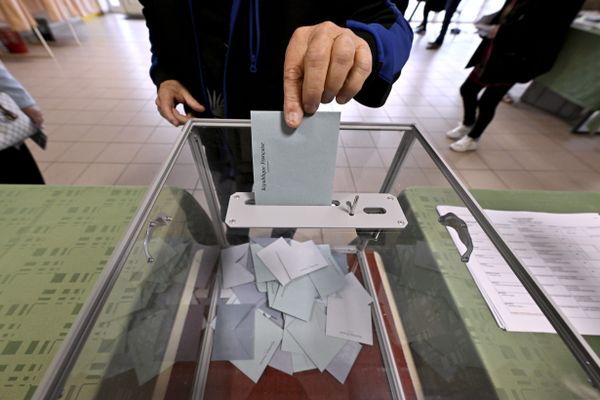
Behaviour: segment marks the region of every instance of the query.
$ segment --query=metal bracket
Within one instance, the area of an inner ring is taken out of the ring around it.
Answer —
[[[459,237],[462,242],[467,248],[464,254],[461,255],[461,261],[465,263],[469,261],[471,255],[474,248],[472,240],[466,223],[454,213],[448,213],[444,215],[439,217],[438,220],[442,225],[455,229]]]
[[[147,259],[147,263],[153,263],[156,259],[150,254],[149,247],[149,242],[150,242],[153,229],[157,227],[166,225],[173,220],[171,217],[164,215],[159,215],[156,219],[152,220],[148,225],[145,236],[143,244],[144,252]]]
[[[348,228],[361,229],[401,229],[407,226],[407,220],[396,197],[390,194],[382,193],[334,193],[332,202],[330,206],[254,205],[254,193],[240,192],[233,194],[230,198],[225,222],[229,227],[236,228]]]

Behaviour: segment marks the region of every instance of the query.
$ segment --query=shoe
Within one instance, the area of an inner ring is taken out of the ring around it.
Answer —
[[[478,145],[478,141],[474,139],[469,136],[464,136],[464,137],[457,141],[451,144],[450,147],[453,151],[459,152],[463,152],[474,151],[477,149]]]
[[[443,43],[435,41],[433,42],[429,42],[426,47],[426,49],[431,50],[435,50],[440,48],[442,44]]]
[[[472,128],[472,126],[467,126],[461,123],[458,126],[446,132],[446,136],[451,139],[457,140],[460,139],[469,133]]]
[[[421,35],[426,33],[426,26],[422,24],[420,25],[419,25],[414,29],[414,33],[419,34]]]

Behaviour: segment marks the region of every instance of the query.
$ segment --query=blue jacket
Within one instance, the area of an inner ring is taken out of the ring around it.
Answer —
[[[384,104],[409,55],[413,36],[411,28],[396,7],[388,0],[231,0],[231,14],[225,19],[229,21],[228,34],[228,48],[224,67],[223,92],[225,103],[225,118],[249,118],[249,110],[280,110],[283,105],[283,65],[286,47],[292,34],[298,27],[313,25],[329,20],[340,26],[350,28],[369,43],[373,56],[373,72],[355,99],[366,106],[377,107]],[[203,75],[206,68],[203,55],[207,51],[199,37],[203,25],[202,0],[140,0],[149,30],[152,56],[151,78],[158,87],[165,80],[174,79],[180,81],[198,101],[205,105],[209,103]]]

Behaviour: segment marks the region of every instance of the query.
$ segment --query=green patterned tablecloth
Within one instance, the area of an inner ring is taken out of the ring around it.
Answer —
[[[534,399],[587,399],[600,397],[600,393],[590,387],[582,370],[556,334],[510,333],[499,328],[446,230],[438,221],[437,205],[463,205],[452,190],[443,188],[411,188],[404,191],[400,199],[409,220],[409,227],[403,233],[385,233],[373,247],[382,257],[426,397],[438,399],[509,399],[513,400]],[[522,210],[552,212],[600,212],[600,193],[545,192],[523,191],[483,191],[473,190],[473,194],[483,208],[503,210]],[[586,337],[596,352],[600,352],[600,337]]]
[[[41,186],[0,186],[0,400],[29,399],[61,344],[99,275],[135,214],[147,189],[143,187],[63,187]]]
[[[536,79],[540,83],[558,93],[567,99],[582,107],[595,110],[600,108],[600,35],[575,28],[571,28],[557,60],[552,70]]]

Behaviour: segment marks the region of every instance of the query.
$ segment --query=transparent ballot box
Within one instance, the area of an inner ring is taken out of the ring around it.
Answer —
[[[573,314],[552,291],[563,283],[556,277],[550,284],[534,272],[545,265],[560,270],[553,252],[558,244],[545,239],[546,227],[533,232],[541,255],[532,263],[510,237],[514,223],[497,223],[483,209],[514,211],[598,213],[599,194],[579,194],[577,202],[564,193],[476,190],[468,191],[415,125],[342,123],[331,206],[263,206],[255,204],[250,183],[225,175],[207,150],[219,134],[250,141],[250,120],[196,120],[188,122],[130,225],[33,397],[39,399],[600,399],[599,337],[593,325],[599,321],[593,285],[580,314]],[[576,250],[593,252],[594,244],[582,245]],[[587,259],[591,269],[599,260]],[[568,237],[579,237],[567,228]],[[370,144],[352,148],[351,143]]]

